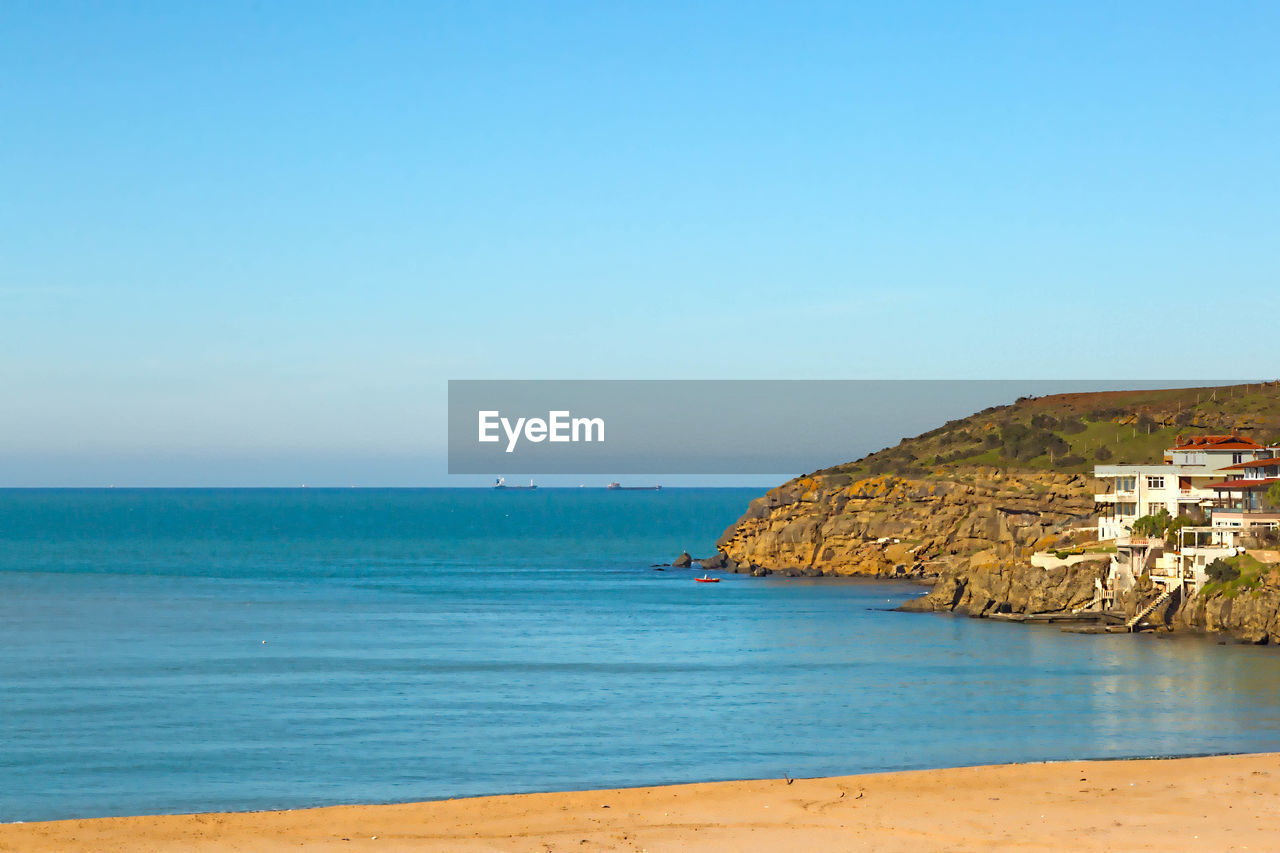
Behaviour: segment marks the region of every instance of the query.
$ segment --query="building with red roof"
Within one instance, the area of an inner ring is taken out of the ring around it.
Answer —
[[[1260,498],[1243,495],[1235,480],[1250,478],[1250,492],[1255,475],[1262,479],[1280,463],[1280,447],[1267,447],[1250,438],[1236,434],[1177,436],[1173,447],[1164,452],[1164,465],[1100,465],[1095,467],[1095,477],[1105,482],[1105,490],[1094,497],[1099,512],[1098,535],[1101,540],[1126,537],[1136,518],[1165,511],[1174,516],[1195,514],[1216,509],[1250,509],[1260,505]]]
[[[1266,493],[1275,483],[1280,482],[1280,453],[1264,456],[1229,466],[1222,471],[1224,478],[1206,485],[1216,494],[1214,506],[1222,510],[1235,510],[1241,512],[1261,512],[1269,509]]]
[[[1142,576],[1149,577],[1165,597],[1197,591],[1207,580],[1208,567],[1215,559],[1236,554],[1241,534],[1251,528],[1280,526],[1280,512],[1268,511],[1266,491],[1280,480],[1280,446],[1266,447],[1250,438],[1234,435],[1179,436],[1160,465],[1096,465],[1095,476],[1106,484],[1106,491],[1095,495],[1099,539],[1116,539],[1116,554],[1111,559],[1106,576],[1098,581],[1098,594],[1103,606],[1114,606],[1118,595],[1132,588]],[[1175,516],[1209,515],[1209,525],[1181,527],[1172,545],[1163,538],[1131,537],[1133,523],[1140,517],[1163,511]]]
[[[1262,445],[1249,438],[1233,435],[1212,435],[1192,436],[1184,439],[1179,435],[1175,440],[1173,451],[1201,449],[1254,451],[1266,449]]]

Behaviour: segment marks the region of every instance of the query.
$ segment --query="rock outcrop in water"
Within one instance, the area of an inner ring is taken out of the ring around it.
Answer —
[[[1106,557],[1056,569],[1046,569],[1024,564],[994,560],[972,560],[967,566],[945,572],[927,595],[905,602],[900,609],[913,612],[951,611],[976,617],[997,613],[1036,613],[1057,612],[1086,608],[1093,602],[1096,592],[1095,581],[1105,575],[1107,568]]]

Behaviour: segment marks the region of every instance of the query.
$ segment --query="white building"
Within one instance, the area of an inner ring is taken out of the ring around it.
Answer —
[[[1220,505],[1222,498],[1214,488],[1235,471],[1232,467],[1280,456],[1280,448],[1266,448],[1251,439],[1233,435],[1204,435],[1179,440],[1164,455],[1164,465],[1101,465],[1095,467],[1094,477],[1104,482],[1104,491],[1094,496],[1099,512],[1098,539],[1115,539],[1127,536],[1135,519],[1164,510],[1175,516]]]
[[[1148,609],[1173,596],[1194,593],[1204,585],[1209,563],[1239,553],[1240,534],[1251,526],[1280,526],[1280,513],[1264,511],[1263,491],[1280,479],[1280,447],[1265,447],[1252,440],[1234,435],[1209,435],[1177,440],[1160,465],[1096,465],[1095,477],[1104,482],[1104,491],[1094,496],[1099,511],[1098,538],[1115,540],[1116,549],[1106,577],[1097,583],[1102,608],[1116,608],[1120,596],[1133,588],[1140,577],[1147,576],[1162,594]],[[1132,525],[1139,517],[1157,514],[1163,510],[1174,516],[1186,516],[1198,511],[1209,515],[1208,526],[1184,527],[1168,542],[1158,537],[1131,536]],[[1131,622],[1138,622],[1145,613],[1140,611]]]
[[[1227,558],[1239,553],[1239,531],[1212,527],[1187,527],[1179,531],[1173,543],[1157,537],[1120,537],[1116,540],[1117,552],[1111,559],[1107,576],[1097,582],[1103,609],[1111,609],[1117,606],[1119,596],[1133,589],[1140,577],[1147,576],[1161,592],[1175,592],[1187,595],[1197,592],[1206,582],[1208,565],[1218,558]]]

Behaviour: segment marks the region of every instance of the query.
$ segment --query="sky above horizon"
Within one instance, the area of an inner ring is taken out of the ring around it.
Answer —
[[[1250,304],[1275,304],[1280,185],[1277,33],[1280,7],[1266,3],[415,3],[10,3],[0,5],[0,394],[4,395],[0,485],[398,485],[462,483],[443,474],[446,381],[451,378],[1274,378],[1275,340],[1246,333]]]

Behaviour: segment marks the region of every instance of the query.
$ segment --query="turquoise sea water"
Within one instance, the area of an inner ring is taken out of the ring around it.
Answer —
[[[867,581],[781,580],[726,576],[721,584],[694,584],[689,571],[652,571],[684,548],[703,554],[755,494],[751,491],[456,490],[0,491],[0,821],[117,814],[256,809],[753,777],[803,776],[1025,760],[1280,749],[1280,651],[1224,646],[1193,638],[1093,637],[959,618],[886,612],[920,587]]]

